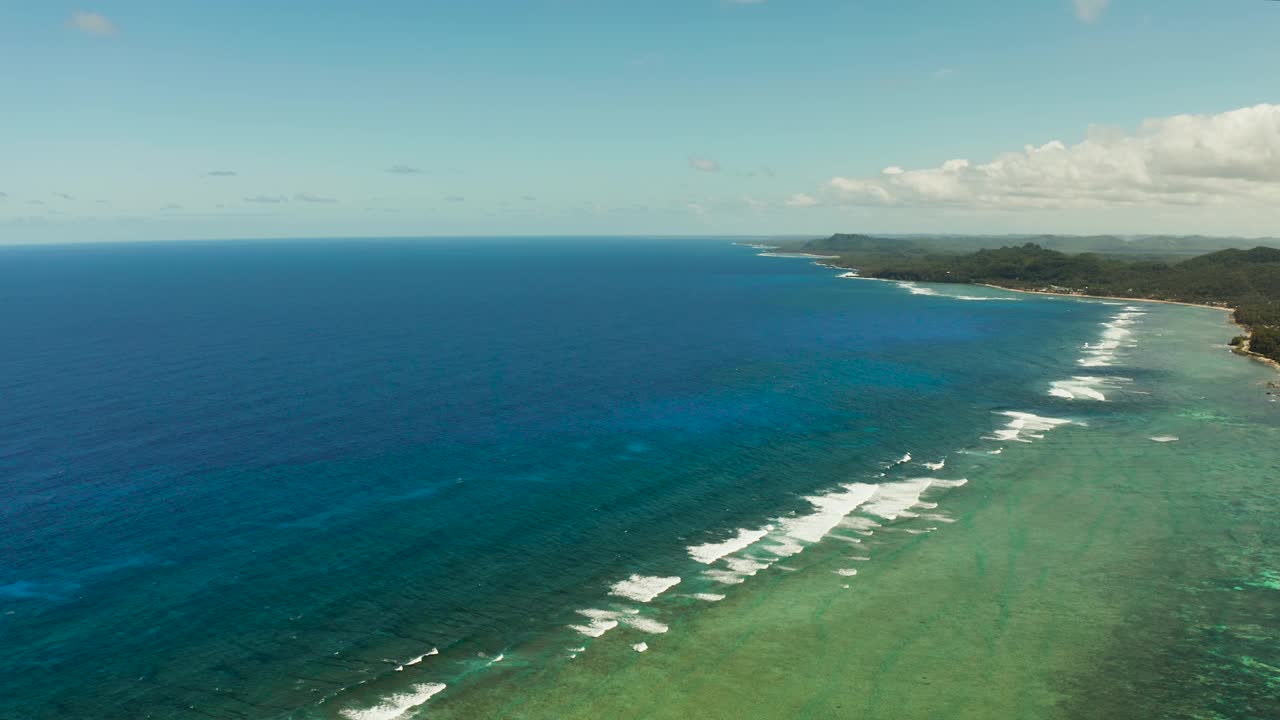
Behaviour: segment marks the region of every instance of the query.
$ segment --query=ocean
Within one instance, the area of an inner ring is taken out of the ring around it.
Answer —
[[[735,717],[1274,717],[1279,708],[1280,523],[1280,407],[1264,388],[1275,372],[1228,353],[1225,314],[1211,309],[1042,297],[989,289],[851,280],[806,258],[760,257],[761,250],[720,240],[474,238],[253,241],[0,248],[0,719],[279,718],[283,719]]]

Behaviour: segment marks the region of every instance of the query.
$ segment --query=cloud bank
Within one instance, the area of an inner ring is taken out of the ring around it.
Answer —
[[[73,13],[69,22],[71,26],[87,34],[102,36],[112,35],[116,33],[117,29],[114,23],[103,15],[92,12],[77,11]]]
[[[818,200],[810,195],[803,193],[796,193],[785,201],[786,207],[801,208],[813,207],[819,204]]]
[[[1181,115],[1145,121],[1135,133],[1095,125],[1082,142],[1071,146],[1057,140],[1000,155],[988,162],[977,164],[965,159],[949,160],[937,167],[913,170],[890,166],[874,177],[835,177],[827,184],[825,198],[832,203],[852,205],[945,206],[998,209],[1049,208],[1090,208],[1152,206],[1263,206],[1280,203],[1280,105],[1264,104],[1214,115]]]
[[[697,171],[706,172],[717,172],[721,169],[719,163],[714,159],[705,157],[691,156],[688,160],[690,167]]]
[[[309,193],[296,193],[293,199],[298,202],[318,204],[334,204],[338,202],[336,198]]]
[[[1077,17],[1082,21],[1088,23],[1096,22],[1109,5],[1109,0],[1074,0],[1074,4]]]

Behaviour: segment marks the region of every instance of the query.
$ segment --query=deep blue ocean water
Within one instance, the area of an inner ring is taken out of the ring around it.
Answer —
[[[597,238],[226,242],[0,248],[0,717],[5,720],[309,716],[328,712],[363,683],[385,683],[403,661],[438,647],[427,674],[436,681],[481,669],[499,653],[536,661],[534,649],[628,574],[670,575],[689,562],[687,547],[805,506],[804,495],[870,476],[905,453],[937,458],[999,424],[992,413],[1042,402],[1047,378],[1062,377],[1109,308],[1028,297],[1006,302],[967,302],[912,294],[890,283],[845,280],[807,260],[769,258],[724,241]]]

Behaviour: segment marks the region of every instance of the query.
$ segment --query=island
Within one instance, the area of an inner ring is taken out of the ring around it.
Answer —
[[[1227,308],[1244,331],[1229,342],[1238,353],[1253,356],[1280,368],[1280,249],[1264,246],[1247,249],[1227,247],[1202,254],[1190,254],[1189,249],[1225,244],[1228,240],[1196,238],[1148,238],[1125,240],[1092,238],[1072,239],[1043,236],[1013,245],[980,247],[992,238],[890,238],[856,234],[839,234],[784,246],[783,251],[831,256],[824,264],[854,272],[859,277],[899,281],[976,284],[1027,292],[1185,303]],[[1072,247],[1072,241],[1090,251],[1071,253],[1045,246]]]

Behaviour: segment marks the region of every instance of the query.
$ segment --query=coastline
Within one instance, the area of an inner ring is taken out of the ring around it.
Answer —
[[[980,440],[1009,446],[986,452],[964,443],[928,469],[873,483],[892,489],[872,512],[865,496],[852,508],[830,504],[850,493],[824,494],[813,506],[833,529],[805,546],[761,540],[749,524],[728,539],[689,547],[696,562],[722,563],[709,574],[662,569],[672,577],[631,576],[624,596],[641,605],[626,611],[613,605],[576,611],[573,646],[539,663],[524,649],[507,650],[517,662],[459,682],[431,704],[431,716],[443,720],[485,717],[556,718],[843,717],[854,707],[864,718],[935,718],[942,709],[957,718],[1026,716],[1068,719],[1101,701],[1114,717],[1139,716],[1141,711],[1207,700],[1141,668],[1177,666],[1179,677],[1207,676],[1216,666],[1183,648],[1208,644],[1198,633],[1201,619],[1170,627],[1166,618],[1184,613],[1217,617],[1227,595],[1202,605],[1200,588],[1182,591],[1188,577],[1220,577],[1229,558],[1210,543],[1221,536],[1204,517],[1225,516],[1196,492],[1152,493],[1174,478],[1192,488],[1221,474],[1220,487],[1266,479],[1228,471],[1235,424],[1203,422],[1224,412],[1209,404],[1178,412],[1138,391],[1114,406],[1063,402],[1061,394],[1019,407],[1038,412],[996,412],[1015,420]],[[1150,367],[1221,388],[1190,393],[1204,398],[1243,397],[1248,391],[1238,379],[1262,372],[1224,359],[1212,343],[1187,342],[1186,331],[1209,339],[1221,332],[1215,315],[1166,311],[1169,333],[1151,333]],[[1092,580],[1117,569],[1135,569],[1103,593]],[[726,584],[714,594],[695,592],[699,574]],[[922,497],[919,482],[952,489],[944,496]],[[661,599],[639,586],[670,587],[680,586]],[[984,662],[958,668],[977,649]],[[1228,573],[1231,577],[1255,577],[1247,566]],[[1245,629],[1257,621],[1245,612],[1237,623]],[[1144,686],[1144,693],[1126,692],[1129,682]],[[889,469],[911,463],[910,452]],[[1206,552],[1185,554],[1187,543]]]
[[[1270,616],[1273,551],[1265,532],[1223,533],[1243,518],[1252,528],[1273,512],[1265,474],[1242,472],[1243,460],[1273,452],[1277,429],[1255,406],[1243,381],[1262,372],[1221,358],[1221,352],[1187,337],[1213,338],[1219,328],[1213,315],[1161,313],[1171,332],[1149,332],[1133,358],[1138,366],[1170,374],[1160,385],[1177,388],[1166,399],[1134,394],[1124,404],[1087,406],[1050,398],[1032,409],[1057,417],[1106,409],[1087,423],[1067,422],[1031,442],[1009,441],[1000,459],[982,452],[954,452],[942,476],[972,481],[906,512],[878,517],[874,529],[860,512],[843,529],[778,566],[750,569],[754,580],[698,612],[664,615],[673,632],[649,638],[642,655],[622,630],[595,641],[589,652],[569,662],[500,671],[433,703],[432,718],[517,717],[527,720],[838,717],[897,720],[936,718],[1038,717],[1053,720],[1086,717],[1208,716],[1220,706],[1274,707],[1276,697],[1257,663],[1273,666],[1274,649],[1255,629]]]
[[[943,284],[968,285],[1019,293],[1079,299],[1112,300],[1131,302],[1154,303],[1211,309],[1226,312],[1228,323],[1242,331],[1245,341],[1241,347],[1232,347],[1232,352],[1237,355],[1254,360],[1280,372],[1280,362],[1249,350],[1248,343],[1253,334],[1251,329],[1235,320],[1236,307],[1147,298],[1038,290],[1010,287],[987,283],[956,282]],[[899,282],[889,278],[880,278],[857,275],[857,269],[821,262],[815,264],[825,268],[849,271],[844,277],[889,282]]]
[[[1159,303],[1220,310],[1228,313],[1228,321],[1239,329],[1244,341],[1240,344],[1228,343],[1235,354],[1251,358],[1275,370],[1280,373],[1280,361],[1259,353],[1253,352],[1250,348],[1250,342],[1254,334],[1253,329],[1246,325],[1237,321],[1238,308],[1234,306],[1127,296],[1013,287],[986,282],[955,280],[935,280],[930,283],[979,286],[1006,291],[1030,294],[1082,299],[1115,300],[1129,302]],[[842,277],[883,280],[897,283],[896,279],[861,276],[857,268],[845,265],[843,261],[835,262],[816,262],[816,266],[847,271]]]
[[[1122,296],[1092,294],[1023,289],[997,285],[989,283],[960,283],[964,284],[970,284],[997,289],[1023,293],[1074,298],[1113,300],[1121,300],[1129,302],[1144,302],[1179,305],[1214,309],[1234,313],[1235,308],[1225,306],[1146,298],[1138,298]]]
[[[1248,350],[1248,343],[1252,335],[1251,329],[1235,320],[1236,307],[1146,298],[1136,298],[1130,297],[1036,290],[1007,287],[988,283],[962,283],[1021,293],[1073,298],[1098,299],[1167,304],[1220,310],[1228,313],[1228,322],[1242,331],[1246,342],[1240,347],[1233,347],[1233,353],[1262,363],[1280,372],[1280,363],[1270,358]]]

